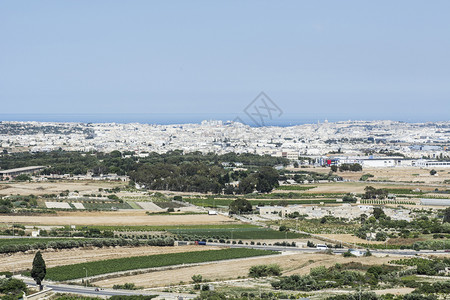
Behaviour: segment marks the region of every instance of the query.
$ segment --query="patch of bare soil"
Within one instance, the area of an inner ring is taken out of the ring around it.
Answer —
[[[146,215],[145,211],[93,212],[82,212],[60,212],[55,215],[18,216],[8,215],[10,216],[0,216],[0,223],[18,223],[32,225],[131,225],[190,225],[236,223],[233,219],[220,215]]]
[[[401,288],[395,288],[379,290],[372,290],[378,295],[383,295],[387,294],[400,295],[405,295],[410,293],[415,290],[414,289],[414,288],[403,287]]]
[[[114,182],[102,181],[59,181],[57,182],[10,182],[6,185],[1,185],[0,186],[4,186],[2,193],[9,195],[14,195],[18,194],[23,195],[28,195],[32,194],[36,195],[51,194],[59,194],[59,193],[67,190],[72,191],[78,191],[82,194],[98,193],[99,188],[112,188],[118,186],[122,186],[127,183]]]
[[[55,250],[43,250],[41,252],[46,263],[47,267],[51,267],[102,260],[136,256],[142,256],[169,253],[199,251],[203,249],[198,246],[157,247],[150,246],[146,247],[132,247],[88,248],[82,248]],[[10,255],[4,254],[0,255],[0,272],[8,271],[12,271],[16,272],[22,270],[30,269],[31,268],[34,255],[34,251],[30,251],[30,253],[15,253]],[[215,250],[221,248],[212,247],[208,247],[208,250]]]

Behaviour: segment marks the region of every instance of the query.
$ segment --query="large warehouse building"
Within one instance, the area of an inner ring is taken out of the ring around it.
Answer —
[[[43,166],[31,166],[29,167],[25,167],[12,169],[6,170],[0,170],[0,177],[14,177],[23,174],[32,174],[40,171],[45,169],[47,167]]]

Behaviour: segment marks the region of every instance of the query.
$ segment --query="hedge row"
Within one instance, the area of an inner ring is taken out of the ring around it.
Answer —
[[[45,239],[41,242],[26,244],[12,244],[0,246],[0,253],[9,253],[22,252],[30,250],[42,250],[50,248],[57,249],[67,249],[83,247],[95,247],[126,246],[174,246],[174,240],[170,238],[157,238],[143,241],[132,239],[134,240],[120,239],[85,239],[81,240],[71,239],[64,239],[57,241],[45,241]]]

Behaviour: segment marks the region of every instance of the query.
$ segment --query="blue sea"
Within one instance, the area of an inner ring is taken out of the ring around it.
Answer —
[[[0,121],[26,121],[49,122],[65,122],[88,123],[131,123],[154,124],[166,125],[171,124],[176,124],[199,123],[206,120],[237,121],[253,127],[266,126],[279,126],[284,127],[305,124],[318,123],[322,123],[326,120],[329,122],[333,122],[355,120],[364,120],[368,121],[375,120],[386,120],[401,121],[410,123],[421,122],[426,122],[449,121],[448,118],[435,116],[407,117],[399,117],[394,115],[374,116],[355,116],[329,113],[325,114],[310,114],[306,113],[302,114],[293,114],[286,113],[279,117],[274,116],[263,118],[252,117],[242,113],[225,113],[221,114],[213,113],[199,113],[195,114],[189,113],[155,113],[151,114],[141,113],[128,113],[82,114],[5,114],[0,113]]]

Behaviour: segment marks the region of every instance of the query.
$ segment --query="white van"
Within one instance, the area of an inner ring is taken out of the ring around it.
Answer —
[[[323,244],[317,244],[316,247],[316,249],[325,250],[327,250],[328,249],[327,245]]]

